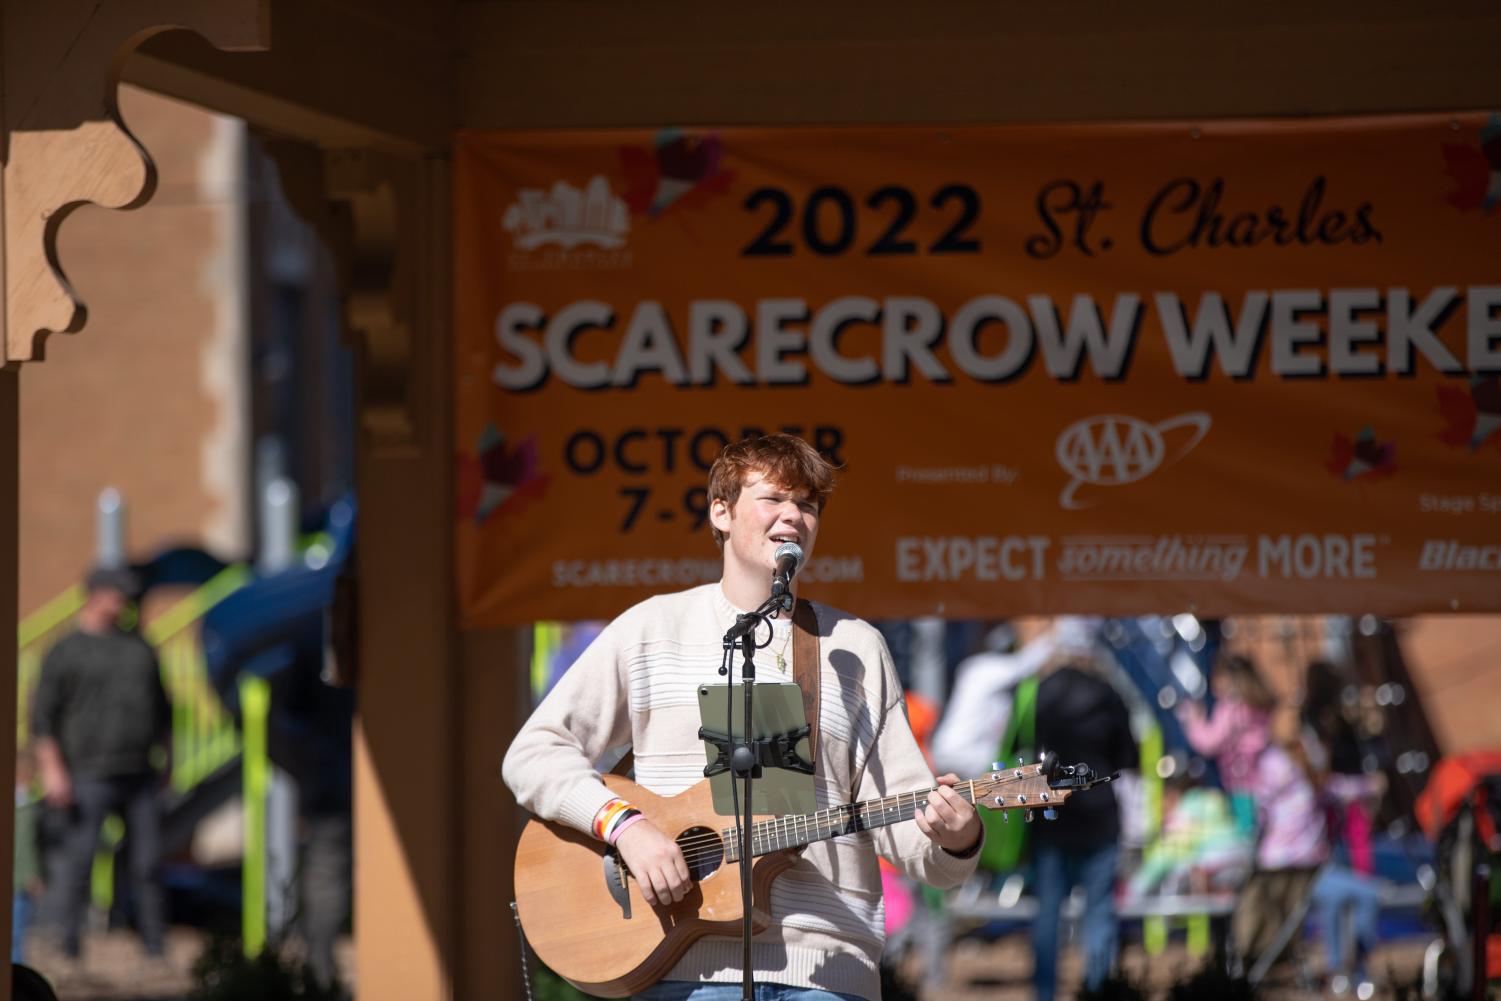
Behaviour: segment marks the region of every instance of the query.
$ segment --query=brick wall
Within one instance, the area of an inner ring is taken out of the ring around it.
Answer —
[[[94,503],[106,485],[121,489],[129,505],[127,543],[133,559],[171,542],[190,542],[238,558],[247,544],[245,461],[243,211],[235,194],[243,173],[244,123],[137,89],[121,89],[122,117],[156,162],[159,183],[152,199],[137,211],[119,212],[86,205],[63,223],[59,241],[69,280],[88,306],[89,321],[79,335],[53,335],[45,345],[46,361],[24,367],[20,381],[20,613],[23,617],[80,577],[94,557]]]

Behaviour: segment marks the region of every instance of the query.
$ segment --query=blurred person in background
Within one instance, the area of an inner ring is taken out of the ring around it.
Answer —
[[[1162,832],[1145,850],[1140,866],[1130,875],[1126,895],[1129,900],[1151,895],[1201,894],[1238,889],[1249,874],[1254,845],[1239,829],[1225,794],[1219,789],[1198,785],[1185,763],[1174,761],[1175,767],[1162,786]]]
[[[1324,661],[1314,661],[1307,666],[1300,719],[1304,741],[1315,768],[1322,774],[1337,824],[1331,831],[1338,837],[1343,862],[1356,872],[1370,874],[1374,869],[1371,839],[1375,805],[1385,791],[1385,777],[1373,756],[1368,754],[1355,718],[1359,711],[1359,690],[1336,666]]]
[[[1069,800],[1054,822],[1034,826],[1032,853],[1038,912],[1033,931],[1037,1001],[1052,1001],[1056,990],[1059,929],[1062,904],[1076,885],[1084,889],[1085,905],[1081,926],[1085,958],[1084,990],[1098,989],[1114,968],[1118,946],[1118,926],[1113,897],[1117,871],[1121,825],[1116,796],[1110,784]],[[1094,622],[1066,617],[1057,621],[1051,637],[1051,658],[1042,669],[1035,705],[1037,745],[1069,764],[1085,762],[1098,774],[1108,774],[1137,766],[1138,752],[1124,701],[1104,675],[1105,667],[1094,641]]]
[[[1244,885],[1231,918],[1231,935],[1237,961],[1248,969],[1275,945],[1280,929],[1310,894],[1317,872],[1328,856],[1327,828],[1316,774],[1300,741],[1281,743],[1271,739],[1270,714],[1276,703],[1251,659],[1231,654],[1218,661],[1214,686],[1217,703],[1211,716],[1191,704],[1181,709],[1190,743],[1202,753],[1217,755],[1223,782],[1254,809],[1256,836],[1255,868]]]
[[[1349,994],[1352,988],[1362,1000],[1375,994],[1364,962],[1379,934],[1380,884],[1372,875],[1371,818],[1388,785],[1385,774],[1367,763],[1359,733],[1346,710],[1358,701],[1346,697],[1356,690],[1334,665],[1318,660],[1306,668],[1302,714],[1302,739],[1311,764],[1318,776],[1328,821],[1331,858],[1321,871],[1312,892],[1326,951],[1330,990],[1336,997]]]
[[[1017,686],[1025,679],[1033,676],[1052,654],[1054,642],[1046,632],[1018,650],[1016,632],[1006,623],[997,623],[985,634],[981,650],[961,660],[955,668],[954,683],[931,739],[930,750],[935,768],[941,772],[950,771],[964,777],[980,775],[990,769],[1010,718]]]
[[[33,729],[38,764],[47,803],[69,816],[56,888],[62,951],[71,959],[78,958],[90,873],[104,819],[114,813],[124,818],[129,847],[129,871],[135,891],[137,924],[148,956],[162,956],[165,933],[164,895],[160,879],[161,831],[157,793],[162,780],[151,759],[167,736],[171,714],[154,652],[136,632],[120,628],[121,617],[140,592],[136,576],[124,568],[98,568],[87,577],[85,602],[75,617],[75,629],[53,646],[44,660],[33,703]]]
[[[41,804],[33,788],[34,772],[34,758],[27,749],[19,749],[16,756],[15,787],[13,890],[13,916],[11,962],[17,964],[24,962],[24,944],[36,903],[42,892],[38,817]]]
[[[1271,741],[1271,713],[1276,701],[1248,657],[1230,654],[1219,659],[1212,674],[1211,689],[1215,702],[1212,712],[1207,712],[1201,702],[1186,699],[1179,704],[1178,716],[1183,725],[1186,737],[1194,751],[1215,761],[1241,831],[1249,837],[1256,828],[1256,808],[1252,792],[1256,768],[1261,754]]]
[[[1243,888],[1231,920],[1231,934],[1237,956],[1247,969],[1275,945],[1279,931],[1310,893],[1319,869],[1328,856],[1327,828],[1318,789],[1301,743],[1269,744],[1258,757],[1252,784],[1259,822],[1255,869]]]

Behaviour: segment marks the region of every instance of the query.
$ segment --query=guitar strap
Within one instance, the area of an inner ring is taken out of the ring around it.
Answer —
[[[627,749],[615,766],[610,770],[609,774],[623,777],[630,777],[634,764],[634,757],[632,749]]]
[[[821,656],[816,611],[807,599],[798,599],[792,617],[793,679],[800,688],[805,717],[809,726],[809,760],[817,764],[820,700]],[[625,777],[634,765],[632,750],[628,750],[610,773]]]
[[[809,726],[809,760],[817,766],[820,700],[821,658],[817,616],[810,601],[798,598],[792,617],[793,641],[793,680],[800,687],[805,717]]]

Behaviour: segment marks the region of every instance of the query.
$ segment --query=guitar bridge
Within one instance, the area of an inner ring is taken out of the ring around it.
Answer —
[[[612,851],[606,853],[603,857],[604,876],[607,888],[612,898],[621,907],[623,919],[631,919],[631,903],[628,888],[628,870],[620,862],[616,853]]]

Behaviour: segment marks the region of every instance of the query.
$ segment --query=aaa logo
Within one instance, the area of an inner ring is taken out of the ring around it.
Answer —
[[[1072,478],[1060,495],[1060,506],[1073,510],[1091,506],[1098,500],[1080,500],[1077,496],[1078,489],[1086,484],[1103,487],[1119,486],[1141,480],[1159,468],[1176,463],[1199,443],[1209,431],[1211,420],[1206,412],[1190,412],[1153,424],[1126,415],[1108,414],[1088,417],[1066,428],[1056,441],[1055,454],[1058,463]],[[1190,433],[1170,452],[1166,435],[1178,429],[1187,429]]]

